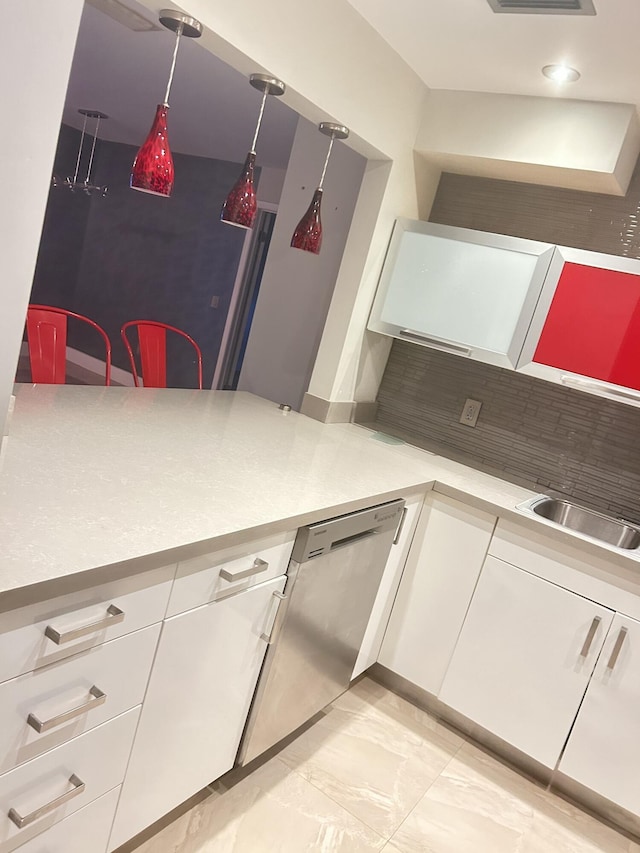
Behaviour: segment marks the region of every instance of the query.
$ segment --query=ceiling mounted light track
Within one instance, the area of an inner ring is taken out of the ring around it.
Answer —
[[[169,106],[169,98],[175,70],[177,55],[181,37],[198,38],[202,33],[202,24],[192,17],[173,9],[164,9],[159,14],[160,23],[168,29],[176,33],[176,38],[170,71],[164,101],[157,106],[155,117],[147,138],[139,150],[134,162],[130,179],[130,187],[140,191],[166,197],[171,196],[174,180],[174,166],[168,140],[167,117]]]
[[[349,135],[349,129],[344,126],[328,122],[321,122],[318,127],[320,132],[330,137],[330,141],[321,176],[318,186],[315,191],[308,209],[298,224],[292,237],[291,246],[314,254],[319,254],[322,242],[321,204],[323,192],[323,186],[328,164],[335,139],[345,140]]]
[[[246,157],[242,172],[226,198],[221,211],[221,221],[242,228],[251,229],[254,225],[257,208],[257,203],[254,184],[254,168],[256,157],[256,145],[264,113],[266,101],[269,95],[280,96],[284,94],[286,88],[283,82],[266,74],[256,73],[250,76],[250,84],[263,94],[256,127],[250,149]]]
[[[99,127],[102,120],[106,120],[108,116],[100,111],[84,109],[79,109],[78,113],[84,116],[83,125],[76,162],[74,177],[66,177],[63,182],[54,175],[52,181],[52,187],[66,187],[73,192],[80,191],[87,195],[98,194],[104,197],[107,193],[108,188],[95,185],[91,183],[91,176]],[[82,159],[87,125],[89,118],[95,121],[86,174],[84,181],[77,181]]]

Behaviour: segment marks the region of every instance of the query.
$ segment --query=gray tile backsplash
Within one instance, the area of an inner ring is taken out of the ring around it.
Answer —
[[[379,393],[376,427],[417,445],[542,492],[569,497],[592,508],[640,523],[640,409],[517,373],[401,341],[394,341]],[[640,207],[640,171],[637,167],[626,197],[618,197],[443,173],[432,211],[432,221],[631,257],[640,257],[639,211]],[[458,423],[466,398],[483,402],[475,429]]]
[[[587,506],[640,523],[640,409],[524,375],[405,342],[395,340],[378,397],[377,428],[422,447],[541,492],[570,497]],[[458,423],[466,398],[483,402],[475,428]]]

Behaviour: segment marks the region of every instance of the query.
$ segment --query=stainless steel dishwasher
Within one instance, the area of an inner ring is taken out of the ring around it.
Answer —
[[[298,728],[347,689],[389,553],[403,516],[404,501],[401,499],[304,527],[298,531],[287,573],[288,577],[275,622],[238,756],[238,764],[246,764]]]

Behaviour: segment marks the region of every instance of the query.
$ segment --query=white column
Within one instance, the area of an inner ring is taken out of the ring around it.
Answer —
[[[35,266],[68,80],[83,4],[82,0],[58,0],[54,3],[41,0],[23,0],[14,7],[19,19],[14,27],[6,20],[7,35],[0,57],[0,78],[4,81],[0,91],[0,113],[4,128],[0,136],[0,162],[2,166],[2,204],[0,208],[0,255],[2,259],[2,282],[0,288],[0,425],[4,424],[9,405]]]

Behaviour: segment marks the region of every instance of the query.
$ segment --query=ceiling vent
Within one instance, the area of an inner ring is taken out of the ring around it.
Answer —
[[[497,13],[547,14],[580,15],[595,15],[596,11],[593,4],[593,0],[487,0],[493,11]]]

